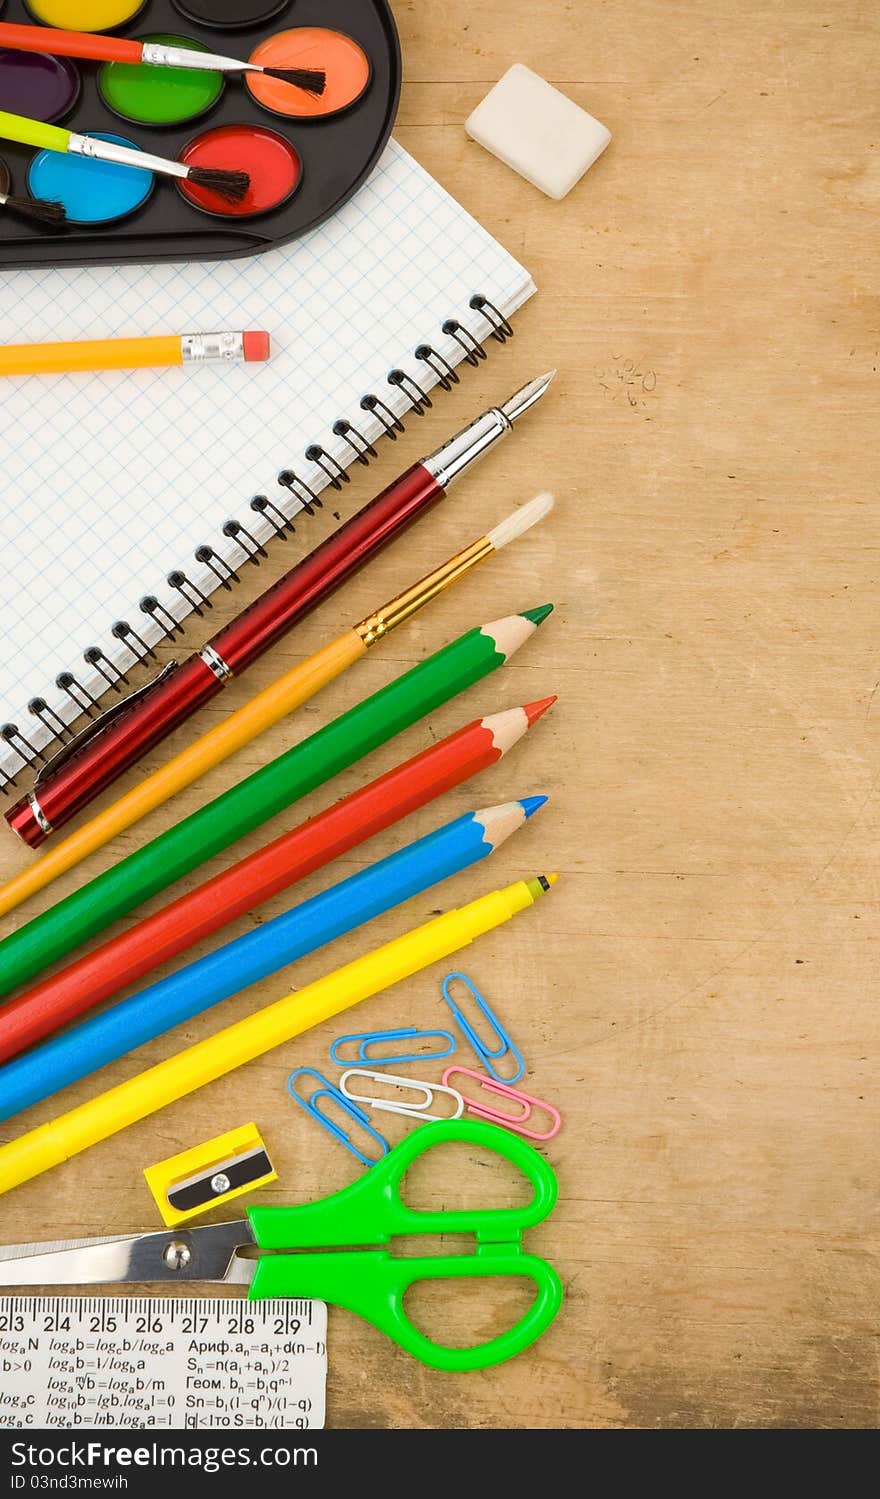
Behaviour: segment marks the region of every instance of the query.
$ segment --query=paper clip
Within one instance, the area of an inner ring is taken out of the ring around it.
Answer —
[[[457,1073],[477,1080],[482,1090],[512,1099],[523,1106],[522,1111],[515,1115],[503,1110],[491,1108],[487,1105],[466,1097],[464,1101],[467,1112],[478,1118],[501,1125],[533,1141],[544,1141],[554,1138],[561,1128],[561,1117],[558,1111],[548,1103],[500,1082],[494,1081],[475,1070],[459,1066],[451,1066],[443,1072],[443,1085],[447,1084],[450,1077]],[[548,1131],[541,1133],[525,1127],[535,1108],[545,1111],[552,1121],[552,1126]]]
[[[461,972],[454,972],[447,975],[442,984],[442,995],[452,1011],[454,1018],[485,1068],[498,1081],[510,1084],[518,1082],[525,1073],[525,1064],[521,1054],[485,1000],[471,980]],[[490,1024],[501,1044],[494,1050],[487,1048],[449,992],[450,985],[456,980],[461,981],[469,991],[476,1004]],[[514,1059],[517,1069],[512,1076],[504,1079],[492,1063],[508,1056]]]
[[[349,1067],[358,1062],[368,1063],[375,1067],[380,1067],[440,1059],[452,1054],[456,1048],[456,1040],[452,1034],[443,1030],[428,1030],[420,1031],[413,1026],[402,1029],[352,1034],[339,1037],[330,1047],[330,1057],[338,1066]],[[445,1044],[442,1049],[431,1052],[405,1053],[376,1057],[370,1054],[370,1047],[398,1040],[416,1038],[421,1039],[434,1037],[442,1039]],[[339,1049],[351,1042],[359,1043],[356,1056],[343,1059],[339,1054]]]
[[[462,1115],[465,1105],[464,1097],[455,1089],[393,1074],[351,1067],[340,1078],[340,1088],[346,1099],[394,1114],[423,1120],[456,1119]],[[348,1080],[354,1077],[363,1078],[369,1081],[394,1084],[405,1090],[422,1093],[422,1102],[407,1103],[395,1100],[354,1093],[347,1086]],[[437,1094],[441,1093],[451,1096],[455,1102],[455,1113],[440,1115],[427,1112]]]
[[[287,1080],[287,1087],[291,1097],[308,1113],[366,1166],[372,1166],[391,1150],[389,1142],[371,1126],[367,1114],[317,1071],[306,1066],[293,1070]],[[328,1118],[318,1106],[318,1101],[326,1096],[359,1125],[380,1147],[379,1154],[372,1158],[364,1154],[341,1127]],[[297,1091],[296,1080],[303,1076],[309,1076],[315,1079],[318,1085],[307,1099]]]

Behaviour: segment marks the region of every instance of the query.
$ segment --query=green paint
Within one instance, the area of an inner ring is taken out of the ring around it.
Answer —
[[[224,88],[223,73],[140,64],[104,64],[99,73],[99,88],[106,104],[124,119],[156,126],[182,123],[202,115],[216,103]],[[186,47],[190,50],[209,51],[204,44],[184,37],[170,34],[152,34],[138,40]]]

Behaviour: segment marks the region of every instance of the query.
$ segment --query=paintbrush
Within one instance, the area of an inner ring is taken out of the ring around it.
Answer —
[[[49,226],[61,226],[66,220],[66,212],[64,206],[60,203],[43,199],[34,199],[0,192],[0,206]]]
[[[92,136],[79,134],[63,128],[0,110],[0,136],[35,149],[82,156],[96,160],[153,172],[189,181],[192,185],[211,190],[233,202],[243,202],[250,184],[250,175],[245,171],[189,166]]]
[[[143,64],[226,73],[261,73],[318,96],[324,93],[327,75],[323,70],[267,67],[224,56],[164,43],[148,42],[12,23],[0,23],[0,45],[14,50],[122,64]]]

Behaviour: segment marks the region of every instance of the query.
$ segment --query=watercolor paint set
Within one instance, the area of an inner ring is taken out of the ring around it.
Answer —
[[[294,239],[335,212],[364,181],[387,143],[396,115],[401,83],[400,48],[392,14],[386,0],[7,0],[0,2],[0,141],[0,193],[62,203],[67,217],[62,225],[39,223],[10,211],[0,213],[0,268],[222,258],[252,254]],[[112,148],[130,148],[189,171],[185,178],[91,156]],[[204,169],[247,175],[247,186],[233,197],[203,183]],[[179,50],[229,59],[228,68],[187,65]],[[266,71],[236,71],[233,61],[257,65]],[[8,124],[9,116],[26,117],[28,130]],[[303,87],[277,76],[278,71],[303,79]],[[46,35],[46,52],[35,51],[41,29]],[[170,64],[146,60],[164,55]]]

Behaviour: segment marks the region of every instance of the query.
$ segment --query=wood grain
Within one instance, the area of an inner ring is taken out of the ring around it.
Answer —
[[[556,691],[561,703],[504,765],[412,821],[411,836],[470,806],[544,790],[553,804],[499,854],[489,874],[495,882],[553,865],[565,876],[541,910],[485,940],[465,961],[526,1052],[531,1084],[563,1110],[564,1131],[546,1152],[561,1175],[560,1210],[531,1240],[561,1268],[569,1292],[563,1316],[535,1351],[495,1372],[458,1378],[425,1371],[342,1312],[331,1315],[331,1426],[853,1427],[877,1424],[877,1043],[876,966],[880,925],[875,477],[880,179],[874,127],[880,35],[875,12],[859,0],[725,0],[697,6],[654,1],[447,0],[443,6],[396,0],[407,66],[398,138],[533,270],[541,292],[517,320],[517,336],[348,486],[337,510],[346,515],[475,410],[550,364],[561,370],[551,398],[447,506],[378,562],[199,718],[202,728],[461,540],[545,486],[559,495],[554,521],[481,571],[348,677],[117,843],[121,855],[470,623],[554,598],[558,612],[508,669],[334,784],[339,795],[473,715]],[[295,1115],[282,1086],[290,1065],[325,1062],[332,1026],[192,1098],[3,1201],[3,1239],[107,1232],[156,1222],[140,1168],[253,1116],[273,1145],[281,1180],[263,1200],[301,1201],[350,1179],[349,1158]],[[514,60],[528,62],[612,128],[612,146],[565,202],[551,203],[464,137],[462,119]],[[439,973],[430,973],[369,1004],[370,1025],[439,1021]],[[371,942],[489,886],[485,874],[461,879],[373,927]],[[370,945],[363,932],[296,968],[299,984]],[[397,846],[394,832],[340,863],[340,875]],[[247,582],[252,596],[290,563],[294,542]],[[267,982],[225,1008],[236,1017],[281,991]],[[291,823],[288,815],[215,862],[217,869]],[[11,875],[29,857],[4,840],[0,872]],[[104,865],[101,856],[62,882],[59,894]],[[114,1083],[140,1068],[142,1056],[107,1070]],[[185,1028],[181,1042],[215,1029],[210,1017]]]

